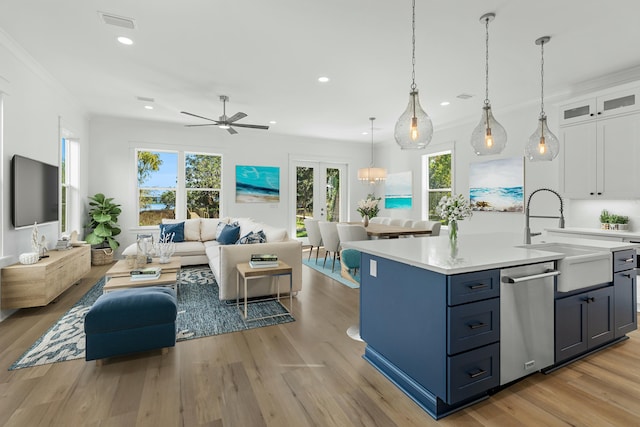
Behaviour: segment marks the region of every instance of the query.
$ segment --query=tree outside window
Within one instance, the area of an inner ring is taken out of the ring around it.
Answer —
[[[452,193],[451,185],[452,181],[451,169],[452,161],[452,152],[449,150],[444,152],[435,153],[424,156],[426,163],[422,165],[426,170],[426,176],[425,195],[428,200],[427,211],[427,219],[434,221],[443,221],[436,212],[436,208],[440,199],[444,196],[450,196]]]

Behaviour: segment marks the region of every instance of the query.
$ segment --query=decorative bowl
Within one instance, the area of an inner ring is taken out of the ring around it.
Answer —
[[[22,264],[34,264],[38,262],[39,260],[39,254],[35,252],[30,252],[28,253],[24,253],[19,255],[19,262]]]

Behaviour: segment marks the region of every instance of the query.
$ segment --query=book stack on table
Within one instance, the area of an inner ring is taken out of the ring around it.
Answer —
[[[130,280],[135,281],[154,280],[159,278],[161,274],[161,267],[146,267],[148,268],[135,269],[130,272]]]
[[[251,268],[265,268],[278,267],[278,258],[276,254],[252,254],[249,264]]]

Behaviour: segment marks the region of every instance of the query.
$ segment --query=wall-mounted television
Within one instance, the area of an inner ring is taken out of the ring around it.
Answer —
[[[43,223],[59,220],[59,188],[58,167],[18,155],[14,155],[11,164],[11,207],[13,227],[20,227]]]

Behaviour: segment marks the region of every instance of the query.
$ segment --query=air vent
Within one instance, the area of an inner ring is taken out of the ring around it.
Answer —
[[[98,12],[102,20],[106,24],[116,26],[129,29],[135,29],[135,21],[131,18],[123,17],[103,12]]]
[[[465,93],[463,93],[456,96],[457,98],[465,100],[469,99],[473,97],[473,95]]]
[[[154,98],[144,97],[139,96],[139,97],[136,98],[140,101],[147,102],[154,102]]]

